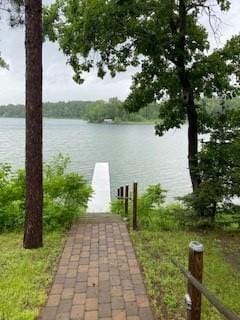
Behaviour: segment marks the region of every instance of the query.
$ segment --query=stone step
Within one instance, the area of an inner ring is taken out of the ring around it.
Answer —
[[[79,222],[82,223],[87,224],[91,224],[108,223],[113,223],[122,222],[123,220],[120,216],[112,214],[104,213],[88,213],[88,214],[80,218]]]

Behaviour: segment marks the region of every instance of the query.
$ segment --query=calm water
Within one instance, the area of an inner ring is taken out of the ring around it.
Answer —
[[[59,153],[65,153],[69,155],[72,161],[70,169],[78,172],[85,176],[90,182],[95,162],[109,162],[110,166],[112,194],[114,197],[116,188],[121,185],[130,184],[135,180],[139,182],[139,186],[141,191],[145,189],[147,185],[152,184],[161,183],[164,188],[168,190],[168,198],[171,199],[184,194],[190,191],[190,181],[187,169],[187,127],[185,126],[180,130],[171,130],[163,137],[157,137],[154,133],[154,127],[151,125],[117,125],[91,124],[78,120],[66,120],[44,119],[44,159],[46,160]],[[14,167],[22,167],[24,164],[24,143],[25,137],[24,126],[25,124],[23,119],[14,119],[0,118],[0,162],[7,162],[12,163]]]

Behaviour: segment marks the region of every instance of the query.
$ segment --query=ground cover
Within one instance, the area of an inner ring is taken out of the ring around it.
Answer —
[[[216,295],[225,305],[240,315],[240,274],[239,251],[240,237],[236,234],[220,233],[212,231],[207,232],[171,231],[148,231],[144,231],[134,232],[131,234],[138,258],[144,273],[148,293],[151,298],[154,311],[158,319],[185,319],[185,307],[183,302],[186,291],[186,282],[183,276],[170,261],[170,256],[173,256],[187,268],[188,250],[188,245],[191,240],[196,240],[202,242],[205,248],[204,259],[204,285]],[[202,320],[217,320],[222,318],[214,308],[203,298]]]
[[[61,251],[64,241],[66,232],[60,229],[45,234],[45,241],[46,245],[42,248],[37,250],[26,250],[22,248],[22,233],[18,232],[4,233],[0,235],[0,317],[1,320],[32,320],[37,318],[40,306],[44,303],[47,297],[47,289],[51,283],[57,262],[57,258]]]

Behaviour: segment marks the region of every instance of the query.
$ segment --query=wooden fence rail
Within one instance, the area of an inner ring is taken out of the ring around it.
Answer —
[[[201,320],[201,296],[204,295],[207,299],[226,319],[231,320],[240,320],[240,317],[230,310],[225,307],[211,292],[202,285],[203,265],[203,245],[194,241],[189,244],[189,270],[187,271],[175,258],[171,258],[171,260],[174,264],[187,279],[188,283],[187,288],[188,292],[185,297],[185,301],[187,309],[187,320]]]

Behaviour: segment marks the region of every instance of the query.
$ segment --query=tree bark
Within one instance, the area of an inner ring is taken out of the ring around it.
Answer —
[[[198,153],[198,119],[197,112],[195,106],[193,94],[191,88],[187,87],[189,88],[183,90],[183,95],[184,102],[186,98],[186,104],[188,123],[188,159],[190,176],[193,190],[194,193],[198,188],[201,182],[200,179],[198,171],[198,161],[197,157]]]
[[[26,29],[25,33],[26,63],[26,161],[25,165],[26,169],[26,210],[23,247],[29,249],[42,247],[42,215],[43,203],[42,170],[42,0],[25,0],[25,23]]]
[[[197,169],[198,169],[198,161],[197,157],[198,151],[198,118],[194,99],[194,95],[189,76],[188,70],[186,70],[186,58],[187,54],[186,49],[186,21],[187,16],[186,5],[186,0],[179,0],[179,40],[177,44],[177,48],[179,53],[176,65],[178,69],[178,73],[182,89],[182,94],[183,104],[186,109],[187,116],[188,120],[188,155],[189,169],[193,192],[197,190],[201,182]]]

